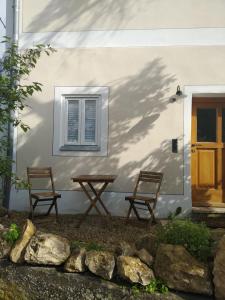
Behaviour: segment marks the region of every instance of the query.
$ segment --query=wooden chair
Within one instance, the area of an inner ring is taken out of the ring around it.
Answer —
[[[148,219],[149,223],[156,222],[154,212],[159,194],[163,176],[163,173],[156,172],[140,171],[134,190],[133,195],[131,196],[126,196],[125,199],[126,200],[130,202],[130,206],[128,212],[126,222],[129,218],[131,214],[132,208],[138,220],[146,220],[146,219],[140,217],[139,212],[138,214],[138,209],[146,210],[149,211],[150,215],[150,219]],[[154,191],[150,192],[151,196],[144,196],[140,194],[138,194],[139,187],[142,182],[149,184],[154,186]],[[142,207],[145,206],[144,208]]]
[[[55,207],[56,219],[57,221],[58,216],[57,198],[61,198],[61,194],[56,193],[55,190],[53,178],[52,171],[51,167],[41,168],[34,167],[30,168],[28,167],[27,169],[27,173],[29,188],[30,212],[30,216],[32,220],[34,216],[34,211],[37,206],[49,206],[49,208],[46,214],[44,215],[48,216],[50,213],[53,207]],[[38,192],[36,193],[32,192],[32,183],[34,179],[43,179],[50,180],[51,188],[49,191],[45,192]],[[38,204],[39,202],[44,203],[42,204]]]

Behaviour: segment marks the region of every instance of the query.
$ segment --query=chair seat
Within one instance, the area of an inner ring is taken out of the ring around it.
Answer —
[[[130,196],[126,196],[125,199],[126,200],[132,201],[139,200],[145,201],[152,202],[156,201],[156,198],[152,197],[148,197],[139,195],[133,196],[134,195]]]
[[[56,198],[61,198],[61,194],[52,192],[41,192],[37,193],[32,193],[31,196],[36,199],[39,200],[46,200]]]

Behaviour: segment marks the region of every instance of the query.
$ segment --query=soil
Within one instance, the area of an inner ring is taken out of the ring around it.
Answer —
[[[127,224],[125,218],[117,217],[110,217],[95,215],[91,215],[86,218],[79,228],[76,228],[77,224],[80,219],[81,215],[60,215],[57,223],[55,220],[55,216],[52,215],[47,217],[35,217],[33,221],[37,228],[37,230],[50,233],[58,234],[69,239],[72,244],[72,242],[81,241],[87,243],[92,242],[104,247],[107,250],[113,251],[120,241],[125,241],[131,244],[135,242],[140,237],[148,233],[154,229],[154,226],[150,227],[146,222],[142,222],[131,218]],[[11,223],[16,223],[21,229],[23,225],[28,217],[28,214],[24,212],[11,212],[9,217],[0,217],[0,223],[7,227],[9,227]]]

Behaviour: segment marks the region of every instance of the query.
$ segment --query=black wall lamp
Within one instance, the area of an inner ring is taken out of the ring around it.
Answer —
[[[174,95],[170,98],[170,102],[174,102],[181,98],[182,98],[186,97],[185,93],[184,95],[180,88],[180,85],[178,85],[177,88],[175,95]]]

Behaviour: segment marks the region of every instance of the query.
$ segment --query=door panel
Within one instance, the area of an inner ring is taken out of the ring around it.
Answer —
[[[212,205],[214,206],[224,204],[225,176],[225,161],[224,163],[225,151],[224,147],[225,139],[225,99],[193,98],[192,121],[191,169],[192,181],[192,199],[194,205]]]

